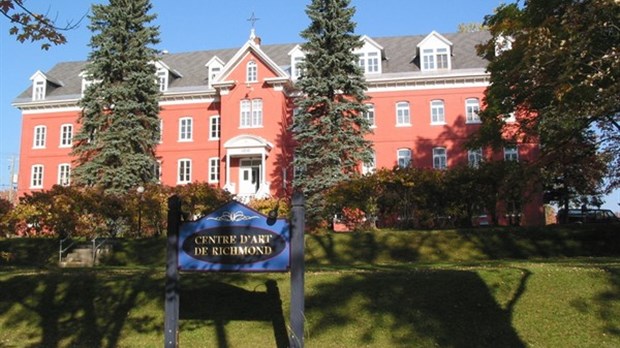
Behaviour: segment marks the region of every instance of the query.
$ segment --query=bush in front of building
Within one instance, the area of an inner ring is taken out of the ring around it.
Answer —
[[[351,230],[375,227],[437,229],[436,228],[469,227],[476,224],[479,215],[489,215],[492,224],[498,224],[498,217],[511,211],[520,212],[521,207],[531,197],[524,179],[526,164],[506,161],[481,163],[478,167],[458,166],[444,170],[411,167],[387,169],[379,169],[374,173],[360,176],[336,186],[329,191],[326,197],[328,204],[324,216],[334,216]],[[347,219],[347,212],[354,212],[360,210],[364,218]]]
[[[216,188],[206,183],[194,183],[173,188],[155,184],[144,185],[144,190],[131,190],[122,194],[110,194],[98,188],[87,188],[75,186],[53,186],[52,189],[34,192],[21,198],[19,203],[0,218],[3,236],[33,236],[76,237],[92,238],[97,237],[147,237],[165,234],[167,221],[167,198],[176,193],[181,197],[183,215],[185,219],[194,219],[204,215],[232,199],[230,195],[222,189]]]

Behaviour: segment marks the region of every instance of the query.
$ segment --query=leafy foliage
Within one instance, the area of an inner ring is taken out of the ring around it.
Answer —
[[[121,194],[135,187],[154,180],[155,153],[154,149],[159,139],[159,91],[155,76],[155,67],[153,62],[157,60],[157,51],[150,47],[158,43],[158,27],[147,25],[157,17],[147,13],[153,7],[148,0],[111,0],[109,5],[93,5],[90,28],[94,33],[89,44],[92,48],[85,74],[92,83],[85,91],[80,103],[83,110],[78,120],[81,126],[72,155],[77,157],[74,175],[77,182],[84,185],[100,187],[109,193]]]
[[[12,234],[24,236],[39,236],[43,235],[65,237],[85,237],[89,238],[105,236],[112,237],[141,237],[165,234],[167,218],[167,198],[175,193],[182,198],[182,210],[187,217],[198,217],[210,212],[232,199],[227,192],[204,183],[194,183],[173,188],[153,184],[147,185],[142,193],[132,190],[122,194],[111,194],[100,188],[90,188],[53,186],[51,190],[34,192],[23,197],[18,205],[8,212],[4,217],[0,216],[0,224],[5,235]]]
[[[486,109],[480,113],[484,124],[476,139],[478,145],[487,144],[498,146],[504,141],[532,138],[544,145],[541,150],[541,165],[551,180],[564,176],[567,162],[585,164],[584,153],[576,150],[581,146],[593,147],[604,158],[591,157],[596,165],[583,171],[579,182],[599,180],[607,171],[598,164],[605,162],[609,167],[610,188],[620,184],[620,87],[620,8],[616,0],[528,0],[521,7],[518,3],[500,6],[493,15],[486,16],[485,23],[493,37],[479,48],[479,53],[490,61],[488,68],[492,81],[486,92]],[[505,123],[506,115],[515,112],[518,123]],[[589,132],[598,131],[598,137],[592,143]],[[574,191],[583,189],[575,186]]]
[[[38,41],[42,41],[41,48],[47,51],[52,45],[60,45],[66,43],[66,36],[61,32],[74,29],[79,25],[81,19],[76,23],[69,22],[66,26],[62,27],[56,25],[55,21],[46,14],[34,13],[24,5],[25,0],[0,0],[0,14],[4,15],[14,25],[9,29],[9,33],[15,36],[18,41],[23,43],[28,40],[32,42]]]
[[[514,216],[513,220],[507,222],[516,225],[520,223],[518,219],[534,188],[522,178],[532,175],[526,173],[531,169],[525,164],[513,161],[483,162],[478,168],[459,166],[442,171],[409,167],[405,168],[396,167],[392,170],[380,169],[375,174],[358,177],[335,187],[326,195],[328,214],[346,216],[348,212],[360,210],[369,222],[377,221],[381,227],[418,228],[427,228],[466,227],[471,226],[477,216],[483,214],[489,214],[494,224],[498,223],[499,216]]]
[[[300,112],[294,118],[293,126],[294,138],[297,144],[294,163],[300,174],[295,177],[294,185],[306,194],[307,217],[311,224],[327,217],[319,215],[324,211],[324,195],[327,189],[346,180],[359,171],[360,163],[371,161],[371,144],[364,136],[370,132],[369,125],[363,115],[366,86],[362,70],[357,65],[358,58],[352,51],[361,46],[360,36],[354,35],[355,23],[351,21],[355,11],[348,0],[315,0],[308,6],[306,11],[311,21],[309,27],[301,32],[301,36],[308,41],[302,45],[306,60],[301,64],[302,75],[296,84],[303,94],[296,102]]]

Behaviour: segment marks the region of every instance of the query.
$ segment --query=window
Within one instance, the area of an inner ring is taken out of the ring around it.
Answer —
[[[479,149],[468,150],[468,163],[470,167],[474,168],[478,168],[480,164],[483,160],[482,149],[478,148]]]
[[[190,117],[184,117],[179,120],[179,141],[192,141],[192,127],[193,119]]]
[[[61,126],[61,130],[60,147],[70,147],[72,144],[73,126],[69,124],[66,124]]]
[[[398,165],[401,168],[405,168],[410,166],[411,164],[411,150],[409,149],[399,149],[397,153],[397,157]]]
[[[466,123],[479,123],[481,122],[480,118],[478,114],[480,110],[479,101],[477,98],[470,98],[466,100]]]
[[[376,153],[374,152],[373,151],[372,156],[369,162],[364,162],[362,165],[362,174],[371,174],[375,172],[376,168]]]
[[[31,168],[31,181],[30,188],[42,188],[43,186],[43,165],[33,165]]]
[[[46,126],[35,126],[34,131],[33,148],[45,148],[46,140]]]
[[[44,80],[36,80],[34,81],[33,90],[33,101],[44,100],[45,98],[46,81]]]
[[[431,124],[445,124],[445,117],[444,102],[441,100],[434,100],[432,101],[431,102]]]
[[[69,186],[70,184],[70,165],[65,163],[58,165],[58,179],[57,184],[63,186]]]
[[[303,71],[302,70],[301,65],[304,61],[304,57],[297,56],[299,57],[293,57],[293,67],[292,76],[295,78],[299,78],[301,75]]]
[[[363,115],[370,127],[376,127],[375,120],[375,113],[374,104],[366,104],[366,110]]]
[[[447,153],[446,148],[442,147],[436,147],[434,148],[433,149],[433,168],[438,169],[446,169],[447,167]]]
[[[189,159],[180,159],[178,162],[178,177],[177,184],[183,184],[190,183],[191,181],[191,160]]]
[[[409,103],[407,102],[398,102],[396,105],[396,110],[397,126],[408,126],[411,124],[410,119],[410,114]]]
[[[449,69],[448,50],[449,49],[445,48],[428,48],[422,50],[422,70],[425,71],[432,70]]]
[[[213,183],[219,182],[220,174],[219,166],[220,164],[220,159],[216,157],[209,159],[209,177],[208,182]]]
[[[380,73],[379,56],[378,52],[368,52],[366,53],[361,53],[357,54],[358,58],[358,64],[364,73]]]
[[[518,151],[517,147],[513,146],[509,147],[504,147],[504,160],[507,161],[518,161]]]
[[[212,140],[216,140],[220,138],[221,127],[220,124],[220,116],[218,115],[216,116],[212,116],[210,117],[209,126],[210,131],[209,135],[209,139]]]
[[[245,99],[241,100],[240,111],[240,128],[249,128],[262,127],[262,99]]]
[[[159,87],[159,91],[164,92],[167,90],[168,84],[168,70],[164,68],[158,68],[156,73],[158,85]]]
[[[257,72],[257,65],[255,61],[250,61],[247,63],[246,70],[246,82],[256,82],[258,81]]]

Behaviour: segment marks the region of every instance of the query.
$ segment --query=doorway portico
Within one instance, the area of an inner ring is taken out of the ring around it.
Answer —
[[[237,196],[240,201],[247,201],[253,198],[264,198],[270,195],[269,183],[266,180],[266,160],[273,145],[263,138],[258,136],[245,134],[237,136],[226,141],[224,145],[226,162],[226,181],[224,189]],[[238,172],[238,176],[233,174]]]

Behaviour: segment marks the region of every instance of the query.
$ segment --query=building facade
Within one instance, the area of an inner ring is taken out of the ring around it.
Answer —
[[[295,82],[300,75],[299,64],[305,57],[299,44],[262,45],[253,31],[248,41],[241,48],[170,54],[163,54],[155,64],[161,93],[160,104],[161,140],[157,148],[158,166],[154,169],[163,184],[174,186],[199,181],[223,188],[243,199],[284,194],[294,174],[292,137],[290,129],[295,112]],[[478,129],[484,92],[489,83],[485,60],[477,56],[475,46],[489,39],[487,32],[440,34],[434,31],[427,35],[374,38],[362,36],[363,46],[356,51],[368,85],[367,116],[374,134],[368,135],[374,146],[374,162],[359,165],[364,173],[377,169],[412,165],[418,167],[442,169],[461,163],[475,164],[484,159],[527,160],[536,157],[537,144],[517,144],[496,154],[482,149],[468,151],[464,146],[467,137]],[[70,185],[72,166],[72,138],[79,128],[77,121],[80,110],[77,105],[85,87],[91,82],[83,74],[86,62],[64,62],[56,65],[48,72],[37,71],[31,76],[32,86],[15,99],[14,104],[23,114],[18,194],[22,195],[36,190],[49,189],[54,185]],[[542,217],[541,204],[534,204],[525,211],[524,223],[533,224]]]

